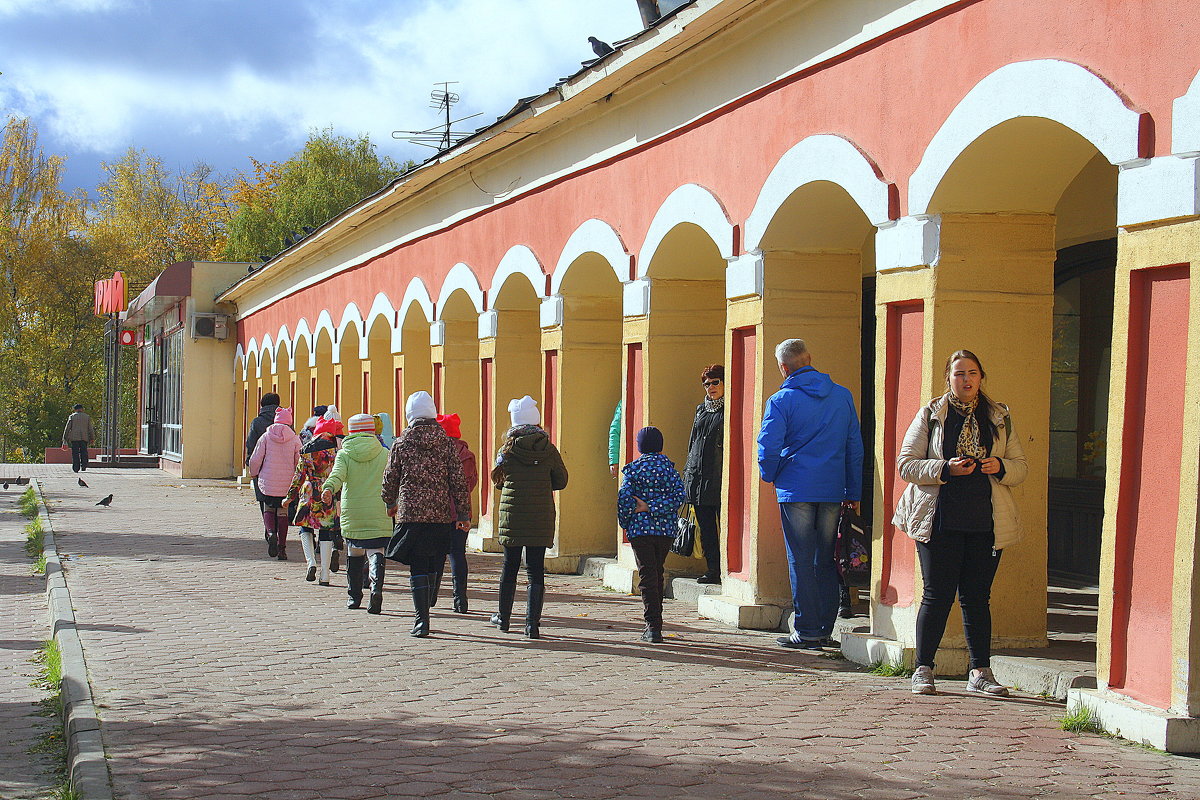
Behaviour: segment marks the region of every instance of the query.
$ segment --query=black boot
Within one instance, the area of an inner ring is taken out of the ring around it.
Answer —
[[[502,631],[507,632],[509,628],[509,622],[516,592],[516,584],[515,580],[510,583],[502,582],[499,588],[499,610],[491,616],[491,623]]]
[[[436,606],[439,597],[441,585],[444,573],[444,563],[443,569],[439,569],[437,573],[433,575],[430,588],[430,606]]]
[[[360,608],[363,597],[363,571],[362,566],[366,561],[366,556],[347,556],[347,570],[346,574],[348,595],[347,608],[352,609]]]
[[[385,561],[383,553],[371,553],[368,557],[370,572],[370,599],[367,613],[374,614],[380,614],[382,610]]]
[[[458,574],[452,574],[453,586],[453,611],[457,613],[468,613],[467,582],[467,575],[465,569]]]
[[[434,576],[423,574],[410,576],[410,584],[415,614],[414,624],[410,636],[423,638],[430,634],[430,602],[432,595],[431,583]]]
[[[849,587],[844,583],[840,585],[840,593],[838,617],[845,619],[849,619],[854,617],[854,613],[851,601],[851,593]]]
[[[533,639],[540,639],[540,621],[544,602],[545,586],[538,584],[532,584],[528,586],[527,601],[527,609],[525,631],[526,637]]]

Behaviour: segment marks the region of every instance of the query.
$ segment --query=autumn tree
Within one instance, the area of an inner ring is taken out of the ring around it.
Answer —
[[[27,118],[11,117],[5,123],[0,151],[0,265],[5,281],[0,297],[0,384],[5,388],[0,394],[0,460],[41,460],[43,448],[59,444],[63,425],[73,403],[80,402],[96,411],[101,395],[100,349],[102,322],[92,315],[92,283],[104,274],[105,266],[80,233],[85,217],[84,198],[61,190],[63,159],[46,155],[38,144],[37,130]]]
[[[324,223],[361,199],[382,188],[405,170],[414,166],[412,162],[401,165],[389,157],[378,157],[368,135],[353,138],[334,135],[332,128],[312,132],[302,150],[283,162],[265,163],[252,160],[254,174],[236,179],[230,188],[229,200],[237,208],[229,222],[225,259],[233,261],[254,261],[282,250],[289,236]]]

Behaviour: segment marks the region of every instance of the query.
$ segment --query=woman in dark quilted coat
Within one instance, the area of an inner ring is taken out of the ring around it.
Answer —
[[[513,427],[507,432],[491,474],[492,482],[501,491],[498,513],[499,542],[506,548],[499,590],[499,610],[490,619],[501,631],[507,631],[516,591],[516,581],[524,549],[528,587],[525,635],[530,638],[540,638],[540,620],[544,598],[544,561],[546,550],[554,544],[555,512],[553,492],[566,487],[568,474],[560,454],[540,425],[540,414],[533,398],[526,396],[508,404]]]
[[[381,495],[389,516],[395,519],[394,532],[387,549],[387,557],[410,565],[410,582],[416,617],[411,636],[424,637],[430,633],[430,609],[436,576],[449,551],[454,530],[469,530],[470,498],[457,447],[438,423],[432,398],[425,391],[412,394],[406,405],[406,418],[410,425],[393,442],[382,480]]]

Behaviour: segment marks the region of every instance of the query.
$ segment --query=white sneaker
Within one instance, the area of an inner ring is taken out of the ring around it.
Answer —
[[[1009,689],[996,681],[990,667],[972,670],[966,685],[966,691],[983,693],[997,696],[1009,696]]]
[[[932,695],[936,694],[933,671],[931,667],[922,665],[917,667],[912,676],[912,685],[911,690],[913,694],[924,695]]]

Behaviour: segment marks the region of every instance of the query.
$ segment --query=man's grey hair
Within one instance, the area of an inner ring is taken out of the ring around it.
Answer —
[[[793,338],[782,341],[774,350],[777,362],[791,369],[801,366],[801,362],[809,352],[804,339]]]

